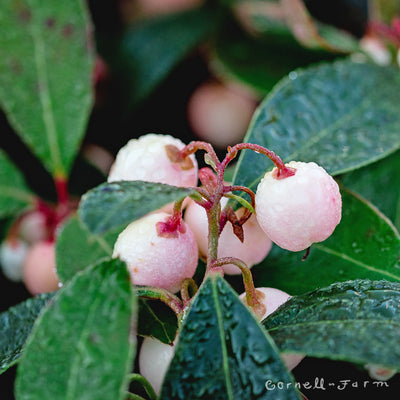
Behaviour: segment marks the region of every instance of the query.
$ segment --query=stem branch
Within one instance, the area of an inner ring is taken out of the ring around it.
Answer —
[[[142,385],[150,399],[151,400],[156,400],[157,396],[153,388],[146,378],[145,377],[141,375],[136,373],[133,373],[129,375],[129,377],[130,381],[134,381],[138,382]]]
[[[212,267],[219,267],[228,264],[233,264],[240,268],[243,277],[243,281],[246,294],[246,301],[249,307],[253,309],[254,313],[260,318],[265,314],[266,308],[264,304],[260,302],[257,296],[257,291],[255,288],[253,278],[249,267],[241,260],[237,258],[233,257],[224,257],[217,260],[213,263]]]
[[[181,314],[184,308],[182,301],[176,296],[170,292],[165,289],[153,287],[143,286],[136,286],[136,291],[138,296],[144,298],[152,300],[159,300],[161,301],[171,308],[178,318]]]

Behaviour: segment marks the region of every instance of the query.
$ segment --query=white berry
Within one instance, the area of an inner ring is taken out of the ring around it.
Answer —
[[[22,274],[23,266],[29,247],[24,241],[20,240],[8,241],[3,242],[0,247],[0,262],[2,270],[5,276],[11,281],[18,282],[22,280]]]
[[[243,225],[244,235],[244,242],[241,242],[234,233],[231,223],[227,222],[219,238],[218,247],[218,258],[227,257],[236,257],[246,263],[249,268],[261,262],[268,254],[272,246],[272,242],[259,226],[255,217],[251,216],[249,220]],[[201,257],[206,260],[208,245],[208,224],[206,212],[204,208],[192,201],[186,207],[184,219],[195,235]],[[222,267],[225,273],[232,275],[241,273],[240,269],[236,266],[232,264],[227,264]],[[225,206],[228,200],[226,197],[221,200],[221,207]]]
[[[264,231],[278,246],[291,251],[300,251],[306,249],[314,243],[323,241],[331,235],[341,218],[341,207],[342,203],[339,188],[336,182],[323,168],[312,162],[308,163],[291,161],[287,166],[296,170],[294,175],[280,179],[276,178],[277,167],[266,174],[259,184],[256,193],[256,214],[258,222]]]
[[[264,314],[260,319],[261,321],[278,309],[280,306],[291,298],[291,296],[285,292],[281,290],[275,288],[265,287],[256,288],[257,292],[257,296],[258,300],[264,304],[266,310]],[[291,370],[297,366],[303,359],[305,355],[294,353],[281,353],[280,355],[288,369]],[[246,298],[246,293],[244,292],[238,297],[247,305]]]
[[[170,345],[163,343],[158,340],[151,337],[146,337],[143,341],[139,354],[139,368],[140,374],[146,378],[152,386],[156,394],[159,395],[164,378],[174,354],[175,344]]]
[[[108,182],[118,181],[122,180],[127,181],[133,181],[138,180],[162,183],[182,187],[190,187],[197,186],[198,174],[198,166],[194,155],[188,156],[191,162],[183,164],[171,162],[166,150],[166,146],[175,146],[179,151],[186,146],[181,140],[168,135],[147,134],[135,139],[130,140],[125,146],[120,149],[112,166],[108,178]]]
[[[59,283],[56,272],[55,250],[55,246],[54,242],[44,241],[40,241],[31,246],[28,252],[24,263],[23,272],[23,281],[28,291],[34,295],[42,293],[56,291],[59,287]]]
[[[170,215],[163,212],[158,212],[146,216],[131,223],[119,236],[114,246],[113,257],[119,257],[127,263],[131,276],[132,280],[135,284],[158,287],[166,289],[172,292],[178,291],[184,279],[193,277],[198,261],[198,251],[196,241],[194,235],[188,226],[182,220],[182,229],[176,232],[176,237],[172,237],[160,236],[157,230],[157,223],[167,221]]]

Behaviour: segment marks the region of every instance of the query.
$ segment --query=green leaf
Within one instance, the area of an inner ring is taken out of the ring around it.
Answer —
[[[252,269],[256,286],[268,286],[277,287],[291,294],[299,294],[340,281],[360,278],[367,279],[385,279],[391,281],[400,281],[400,235],[388,219],[384,216],[371,204],[346,190],[341,190],[343,204],[341,221],[330,238],[320,243],[313,244],[306,260],[302,261],[303,253],[286,251],[275,246],[262,264]]]
[[[350,172],[340,177],[341,183],[350,189],[355,191],[371,202],[390,219],[398,230],[400,230],[400,175],[398,172],[400,169],[400,152],[397,152],[392,155],[366,167]]]
[[[101,263],[77,275],[59,291],[54,300],[37,321],[27,343],[17,371],[15,390],[18,399],[66,399],[95,400],[125,399],[128,384],[127,380],[132,364],[135,345],[133,327],[133,318],[136,308],[126,265],[117,260]]]
[[[220,400],[235,399],[299,399],[300,395],[294,388],[292,378],[280,358],[278,351],[270,337],[260,326],[255,318],[239,299],[237,295],[220,276],[215,276],[207,279],[196,296],[181,330],[175,354],[165,378],[161,394],[162,400],[175,399],[207,399]],[[282,382],[284,386],[283,390],[268,391],[265,385],[268,379],[274,382]]]
[[[103,235],[92,234],[80,220],[76,217],[72,217],[63,224],[58,234],[56,245],[56,261],[58,278],[64,283],[68,281],[78,272],[82,271],[88,266],[96,263],[101,259],[112,256],[114,244],[120,231],[111,231]]]
[[[104,183],[86,193],[82,198],[79,206],[78,213],[81,219],[92,233],[101,233],[109,230],[113,228],[119,228],[121,232],[127,224],[143,216],[152,211],[159,209],[169,203],[180,200],[194,193],[194,189],[181,187],[177,187],[159,183],[139,181],[119,181],[121,182]]]
[[[364,365],[368,363],[381,365],[387,368],[400,370],[400,350],[399,346],[400,314],[400,284],[383,281],[356,280],[335,284],[291,299],[263,321],[263,325],[269,332],[282,352],[294,352],[306,354],[310,356],[327,358],[352,362],[358,364]]]
[[[252,38],[240,32],[230,30],[217,38],[212,55],[211,66],[218,77],[219,75],[226,79],[233,79],[241,81],[255,90],[258,94],[265,95],[271,90],[276,83],[294,69],[300,67],[304,67],[328,57],[327,52],[305,49],[292,39],[282,42],[267,38],[263,40]]]
[[[31,331],[33,325],[36,319],[48,302],[54,295],[54,293],[46,293],[27,300],[17,305],[10,308],[6,311],[0,314],[0,374],[17,362],[23,350],[23,347]]]
[[[99,37],[100,48],[105,57],[112,64],[123,81],[124,87],[127,97],[128,106],[134,106],[148,95],[166,78],[173,68],[199,44],[203,42],[217,27],[220,20],[219,15],[214,8],[205,7],[181,13],[174,13],[166,16],[138,21],[127,30],[117,42],[113,41],[109,42],[109,37]]]
[[[33,194],[28,187],[21,172],[18,169],[11,161],[4,152],[0,150],[0,218],[16,214],[34,203],[35,199]]]
[[[143,336],[150,336],[155,338],[166,344],[171,344],[174,340],[176,336],[178,325],[176,316],[171,309],[159,301],[152,301],[139,298],[138,335]]]
[[[2,28],[0,34],[0,102],[12,126],[48,170],[56,177],[66,177],[79,147],[84,133],[92,104],[91,74],[93,63],[93,52],[89,44],[89,18],[83,0],[73,0],[62,2],[43,2],[39,0],[4,0],[0,12],[0,24]]]
[[[288,77],[282,80],[260,105],[254,116],[245,139],[246,142],[259,144],[272,150],[286,162],[293,160],[308,162],[313,161],[324,167],[330,174],[334,175],[355,169],[383,158],[400,147],[400,117],[396,105],[400,100],[400,75],[397,69],[390,67],[382,67],[367,63],[356,63],[349,60],[342,60],[331,63],[326,63],[290,73]],[[240,156],[237,166],[234,183],[256,190],[257,184],[272,165],[267,157],[246,150]]]

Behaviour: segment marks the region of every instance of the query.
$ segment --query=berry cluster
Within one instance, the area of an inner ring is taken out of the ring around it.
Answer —
[[[273,243],[288,250],[297,251],[308,249],[313,243],[322,241],[331,235],[341,218],[341,198],[338,185],[324,169],[314,163],[292,162],[285,165],[274,153],[257,145],[241,144],[228,149],[227,157],[221,163],[209,143],[193,142],[186,146],[170,136],[150,134],[130,141],[120,150],[112,167],[108,180],[142,180],[196,188],[197,196],[156,211],[132,223],[119,235],[114,248],[114,257],[119,257],[127,263],[133,282],[138,285],[150,286],[155,290],[161,290],[159,299],[163,299],[168,304],[172,297],[177,300],[171,307],[178,315],[182,314],[190,299],[188,292],[188,282],[198,288],[192,279],[196,270],[198,256],[206,263],[206,273],[213,271],[228,274],[242,274],[246,291],[239,297],[254,311],[257,318],[262,320],[290,298],[289,294],[273,288],[255,288],[249,268],[259,263],[268,255]],[[226,167],[241,149],[251,149],[267,155],[277,166],[265,175],[259,184],[256,193],[244,187],[231,185],[223,180]],[[177,338],[172,345],[166,345],[153,338],[145,338],[141,348],[139,363],[141,374],[149,380],[155,391],[159,393],[164,375],[173,356]],[[242,191],[250,195],[251,203],[241,201],[243,207],[235,211],[228,201],[229,197],[238,198],[232,193]],[[289,369],[294,368],[304,357],[299,354],[281,354]],[[206,168],[198,169],[194,154],[198,150],[206,150],[205,161],[215,169]],[[181,300],[172,294],[181,290],[182,307],[176,306]],[[199,179],[202,185],[196,187]]]
[[[15,223],[10,230],[9,237],[0,245],[0,262],[4,275],[10,280],[16,282],[22,281],[29,292],[34,295],[41,293],[54,291],[58,289],[59,283],[56,272],[55,249],[55,244],[51,232],[51,221],[49,221],[47,210],[40,208],[22,215]]]
[[[170,306],[180,320],[184,318],[185,312],[198,288],[193,278],[200,258],[206,263],[206,273],[242,274],[245,291],[240,297],[260,321],[290,298],[289,294],[273,288],[255,288],[250,268],[259,263],[268,255],[273,243],[290,251],[308,250],[312,244],[328,239],[341,219],[341,198],[338,185],[323,168],[314,163],[292,162],[285,164],[273,152],[258,145],[242,143],[229,148],[224,160],[220,161],[211,145],[205,142],[195,141],[187,145],[169,135],[148,134],[129,141],[118,153],[109,173],[108,182],[138,180],[193,188],[195,192],[191,197],[163,207],[129,224],[119,235],[114,245],[113,257],[122,259],[127,264],[132,282],[137,286],[139,296],[141,287],[145,285],[146,297],[157,298]],[[18,233],[1,245],[0,260],[5,274],[12,280],[23,279],[28,290],[34,294],[58,289],[58,282],[55,272],[55,262],[53,229],[49,229],[49,212],[30,213],[16,224]],[[240,150],[249,149],[265,155],[273,161],[275,168],[265,174],[255,193],[243,186],[232,185],[224,180],[225,169]],[[142,344],[139,360],[141,372],[159,393],[164,374],[173,355],[177,337],[170,347],[150,338],[146,338]],[[281,354],[289,369],[294,368],[304,357],[299,354]],[[199,150],[205,151],[205,162],[213,168],[199,168],[194,153]],[[242,208],[234,209],[228,199],[238,200]],[[238,192],[244,193],[245,197],[238,197]]]

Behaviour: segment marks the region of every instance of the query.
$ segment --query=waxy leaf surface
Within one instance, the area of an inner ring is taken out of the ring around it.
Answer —
[[[398,230],[400,230],[400,152],[398,151],[393,154],[377,162],[360,169],[344,174],[340,179],[343,185],[358,193],[375,205],[378,209],[390,219]]]
[[[93,51],[90,44],[90,25],[89,16],[83,0],[73,0],[58,2],[43,2],[39,0],[3,0],[0,10],[0,24],[2,28],[0,34],[0,103],[15,131],[30,148],[53,176],[65,178],[69,172],[85,131],[92,104],[92,84],[91,75],[93,63]]]
[[[162,399],[186,400],[197,399],[210,399],[219,400],[236,399],[240,400],[247,399],[301,399],[300,395],[294,388],[292,378],[281,360],[274,344],[269,336],[260,326],[255,318],[239,299],[237,295],[221,277],[215,276],[206,280],[197,295],[181,330],[175,354],[165,378],[161,394]],[[282,382],[286,386],[282,389],[268,390],[266,386],[267,379],[273,382]]]
[[[400,98],[400,75],[397,69],[390,67],[382,67],[369,63],[356,63],[346,59],[330,63],[324,63],[304,69],[295,70],[277,84],[274,89],[260,105],[254,115],[245,138],[246,142],[258,144],[268,148],[273,151],[286,162],[292,161],[316,162],[333,175],[352,170],[371,163],[388,155],[400,147],[400,115],[397,108]],[[235,184],[244,185],[255,191],[260,180],[273,165],[268,158],[252,151],[247,150],[240,155],[234,179]]]
[[[36,296],[8,309],[0,314],[0,373],[2,373],[15,363],[17,362],[23,350],[23,347],[32,329],[34,323],[36,319],[41,312],[43,308],[54,295],[54,293],[47,293]]]
[[[347,361],[361,365],[370,364],[380,365],[386,368],[400,370],[400,349],[398,344],[400,324],[400,284],[385,281],[355,280],[335,284],[300,296],[296,296],[292,298],[264,320],[263,324],[282,351],[301,353],[315,357],[320,357]]]
[[[17,398],[21,400],[45,398],[58,399],[105,400],[116,399],[125,399],[128,385],[127,377],[132,365],[135,342],[135,324],[136,306],[127,269],[124,263],[116,260],[100,263],[77,275],[61,289],[37,321],[28,340],[17,371],[17,378],[15,387]]]
[[[158,183],[139,181],[118,181],[120,182],[105,183],[89,191],[82,197],[78,212],[81,219],[92,233],[102,233],[114,228],[119,228],[121,232],[126,225],[152,211],[157,210],[169,203],[180,200],[194,193],[193,189],[172,186]]]

